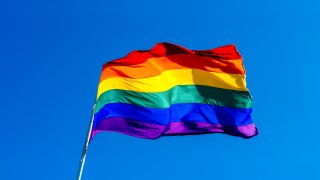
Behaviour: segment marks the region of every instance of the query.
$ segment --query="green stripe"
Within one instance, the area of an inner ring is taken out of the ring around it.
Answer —
[[[152,108],[169,108],[171,104],[186,103],[190,103],[211,104],[221,106],[233,107],[238,108],[250,108],[252,105],[252,100],[249,92],[243,91],[230,90],[212,87],[207,86],[193,85],[185,85],[183,86],[176,86],[167,91],[154,93],[138,92],[126,90],[110,90],[103,93],[98,99],[96,105],[95,112],[98,112],[105,104],[114,103],[123,103],[132,104],[145,107]]]

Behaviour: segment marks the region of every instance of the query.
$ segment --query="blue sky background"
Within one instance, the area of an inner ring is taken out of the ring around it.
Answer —
[[[50,1],[42,1],[2,0],[0,4],[0,121],[1,145],[0,180],[33,179],[45,180],[76,179],[79,160],[91,113],[91,109],[96,92],[102,64],[110,60],[124,56],[130,51],[136,49],[149,49],[158,42],[171,42],[193,49],[208,49],[232,43],[236,44],[244,59],[247,72],[247,82],[254,99],[254,120],[260,131],[260,135],[248,140],[221,134],[175,137],[164,137],[157,140],[146,140],[115,133],[99,133],[90,145],[83,176],[83,180],[128,180],[212,180],[216,179],[233,180],[320,180],[320,141],[319,128],[320,124],[319,105],[319,49],[320,33],[319,17],[320,1],[269,0],[265,1],[187,1],[164,0],[160,1],[81,1],[62,0]]]

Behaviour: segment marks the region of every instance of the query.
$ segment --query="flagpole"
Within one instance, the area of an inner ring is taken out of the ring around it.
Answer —
[[[85,140],[84,146],[83,148],[81,157],[80,162],[78,175],[77,180],[81,180],[83,170],[86,157],[87,151],[88,151],[88,147],[90,139],[94,117],[94,112],[96,104],[95,106],[95,103],[92,109],[92,115],[89,125],[89,127],[86,139]]]

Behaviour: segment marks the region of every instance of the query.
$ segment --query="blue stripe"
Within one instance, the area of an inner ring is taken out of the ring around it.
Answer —
[[[236,108],[220,106],[205,104],[174,104],[169,107],[171,108],[148,108],[134,105],[130,104],[118,103],[110,103],[112,104],[107,104],[96,113],[94,118],[94,122],[93,126],[95,126],[104,119],[116,117],[127,118],[143,122],[162,125],[167,125],[171,122],[182,122],[186,121],[191,122],[204,122],[214,124],[220,124],[224,126],[237,126],[246,125],[252,123],[251,115],[252,109],[250,108]]]

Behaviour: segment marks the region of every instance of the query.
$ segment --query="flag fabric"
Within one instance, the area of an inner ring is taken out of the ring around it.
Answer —
[[[91,138],[100,131],[114,131],[142,138],[154,139],[166,135],[182,135],[191,134],[222,133],[247,138],[257,135],[258,131],[251,118],[252,106],[252,98],[246,86],[245,71],[242,58],[234,45],[229,45],[209,50],[192,50],[176,45],[168,43],[158,43],[150,50],[139,50],[131,52],[125,57],[108,62],[104,64],[98,88]]]

